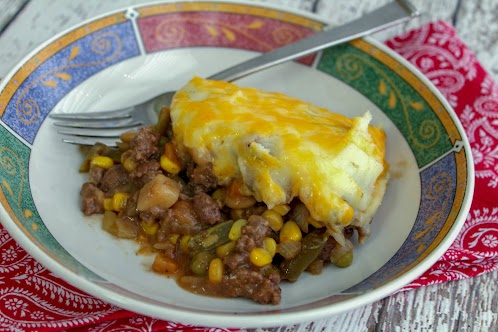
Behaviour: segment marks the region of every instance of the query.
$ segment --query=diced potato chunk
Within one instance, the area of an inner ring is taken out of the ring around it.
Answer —
[[[154,208],[167,209],[173,205],[179,198],[180,190],[178,183],[162,174],[158,174],[149,182],[143,186],[139,193],[137,205],[137,209],[140,211],[146,211]]]

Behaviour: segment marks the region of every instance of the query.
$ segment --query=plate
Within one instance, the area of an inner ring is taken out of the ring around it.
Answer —
[[[79,190],[86,177],[77,172],[82,158],[76,147],[61,142],[47,116],[50,112],[84,112],[121,107],[144,100],[162,92],[179,88],[194,75],[207,76],[245,59],[310,35],[324,28],[328,24],[314,15],[279,8],[240,2],[189,1],[156,3],[128,8],[98,17],[60,34],[39,47],[17,65],[2,83],[0,99],[0,218],[6,229],[38,261],[69,283],[103,300],[132,311],[167,320],[207,326],[230,327],[253,327],[274,326],[323,318],[359,307],[380,299],[398,290],[426,271],[449,247],[462,227],[469,209],[473,192],[473,164],[468,140],[454,111],[430,82],[405,60],[383,45],[367,38],[335,47],[297,61],[280,65],[237,81],[241,85],[285,93],[351,117],[371,111],[375,124],[383,127],[387,135],[387,159],[390,165],[391,179],[383,202],[372,223],[370,237],[365,244],[356,246],[354,264],[346,269],[328,267],[319,276],[305,274],[294,284],[282,283],[283,296],[280,305],[259,305],[244,299],[209,298],[189,293],[178,287],[174,281],[150,272],[150,257],[136,255],[137,245],[130,241],[116,239],[100,229],[99,217],[85,218],[79,210]]]

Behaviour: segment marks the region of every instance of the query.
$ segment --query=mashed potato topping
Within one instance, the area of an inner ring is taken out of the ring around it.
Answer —
[[[226,185],[235,179],[242,180],[246,192],[271,208],[279,204],[289,203],[296,196],[305,204],[315,222],[332,230],[352,225],[368,230],[368,226],[384,195],[388,175],[385,157],[385,134],[382,129],[368,125],[372,117],[368,111],[363,116],[351,119],[305,102],[279,93],[265,92],[252,88],[243,88],[231,83],[208,80],[196,77],[176,93],[171,108],[171,116],[175,143],[181,153],[189,154],[198,165],[211,163],[220,185]]]

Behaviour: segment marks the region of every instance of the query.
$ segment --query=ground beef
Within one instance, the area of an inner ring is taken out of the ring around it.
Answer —
[[[166,218],[167,211],[164,210],[156,207],[154,208],[153,208],[148,211],[143,211],[139,212],[139,215],[140,219],[148,223],[150,223],[163,220]]]
[[[159,150],[157,146],[158,139],[158,135],[153,132],[151,128],[142,128],[134,137],[130,144],[131,154],[134,159],[137,163],[147,162],[154,156],[159,154]]]
[[[240,297],[240,296],[251,299],[259,303],[264,304],[272,303],[273,304],[279,304],[281,297],[281,290],[279,286],[280,277],[277,271],[251,268],[242,268],[234,271],[229,275],[223,277],[224,292],[227,296],[236,297]]]
[[[100,183],[104,175],[106,170],[104,168],[98,167],[91,167],[89,171],[89,182],[91,182],[97,185]]]
[[[81,209],[85,215],[99,214],[104,213],[103,201],[105,197],[104,192],[99,189],[94,183],[86,182],[88,183],[84,183],[81,189],[80,194],[82,198],[82,202]]]
[[[174,259],[175,259],[177,250],[177,248],[175,244],[171,242],[172,241],[168,238],[164,238],[159,241],[158,245],[162,251],[161,254],[169,258]]]
[[[118,186],[126,184],[130,182],[129,176],[126,170],[123,165],[119,164],[113,166],[105,173],[100,182],[100,189],[105,192],[110,191]]]
[[[354,234],[354,228],[350,227],[346,227],[344,230],[344,234],[345,238],[351,238]]]
[[[194,168],[190,175],[190,180],[188,184],[189,190],[195,194],[202,192],[206,192],[217,187],[217,178],[213,173],[211,163],[206,165],[199,165]]]
[[[151,181],[156,175],[162,173],[159,162],[155,160],[151,160],[137,165],[137,168],[129,175],[139,187],[143,187],[146,183]]]
[[[249,253],[244,251],[242,252],[235,251],[230,253],[223,258],[223,263],[227,266],[230,271],[235,271],[240,267],[246,266],[250,264],[249,261]]]
[[[220,208],[216,200],[215,200],[208,195],[204,193],[198,193],[193,197],[192,201],[194,210],[198,218],[200,223],[204,225],[213,225],[223,220],[223,217],[221,213]]]
[[[171,208],[167,210],[163,218],[160,222],[161,230],[167,233],[190,235],[193,235],[201,231],[203,227],[198,220],[192,202],[182,200],[178,200]]]
[[[265,203],[257,203],[251,207],[248,208],[243,210],[243,212],[242,217],[246,219],[250,217],[252,215],[260,215],[268,209]]]
[[[262,247],[264,238],[271,235],[271,230],[268,221],[264,218],[257,215],[253,215],[248,218],[248,222],[246,226],[242,228],[242,236],[237,240],[236,245],[236,250],[241,251],[249,252],[256,247]]]
[[[333,237],[329,237],[322,250],[318,257],[318,259],[320,259],[324,261],[330,261],[330,254],[337,242],[336,241]]]

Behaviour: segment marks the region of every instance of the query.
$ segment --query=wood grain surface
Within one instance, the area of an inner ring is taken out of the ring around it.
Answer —
[[[148,1],[132,0],[106,1],[92,0],[85,1],[49,0],[0,0],[0,4],[3,8],[0,12],[0,30],[4,32],[0,36],[0,45],[9,45],[0,51],[0,74],[8,73],[9,68],[40,43],[69,27],[93,16],[133,4],[143,3]],[[374,38],[382,40],[427,22],[437,20],[445,20],[453,24],[464,41],[473,50],[484,67],[497,79],[498,71],[498,0],[411,0],[422,13],[420,17],[407,24],[376,34]],[[388,2],[388,0],[269,0],[261,1],[253,1],[279,5],[294,9],[298,9],[313,12],[327,19],[334,24],[341,24],[355,18],[360,17],[363,13]],[[11,20],[16,13],[16,9],[25,7],[18,19]]]
[[[406,292],[402,292],[356,310],[321,321],[311,322],[260,331],[444,331],[498,331],[498,271],[475,278],[434,285]],[[129,0],[111,1],[89,0],[0,0],[0,77],[4,77],[12,67],[38,45],[61,31],[92,17],[121,7],[144,2]],[[471,48],[488,71],[498,80],[498,0],[413,0],[414,4],[425,14],[407,25],[379,33],[374,37],[381,40],[433,20],[443,19],[453,24],[461,37]],[[264,2],[317,13],[334,24],[344,23],[388,1],[387,0],[268,0]]]

